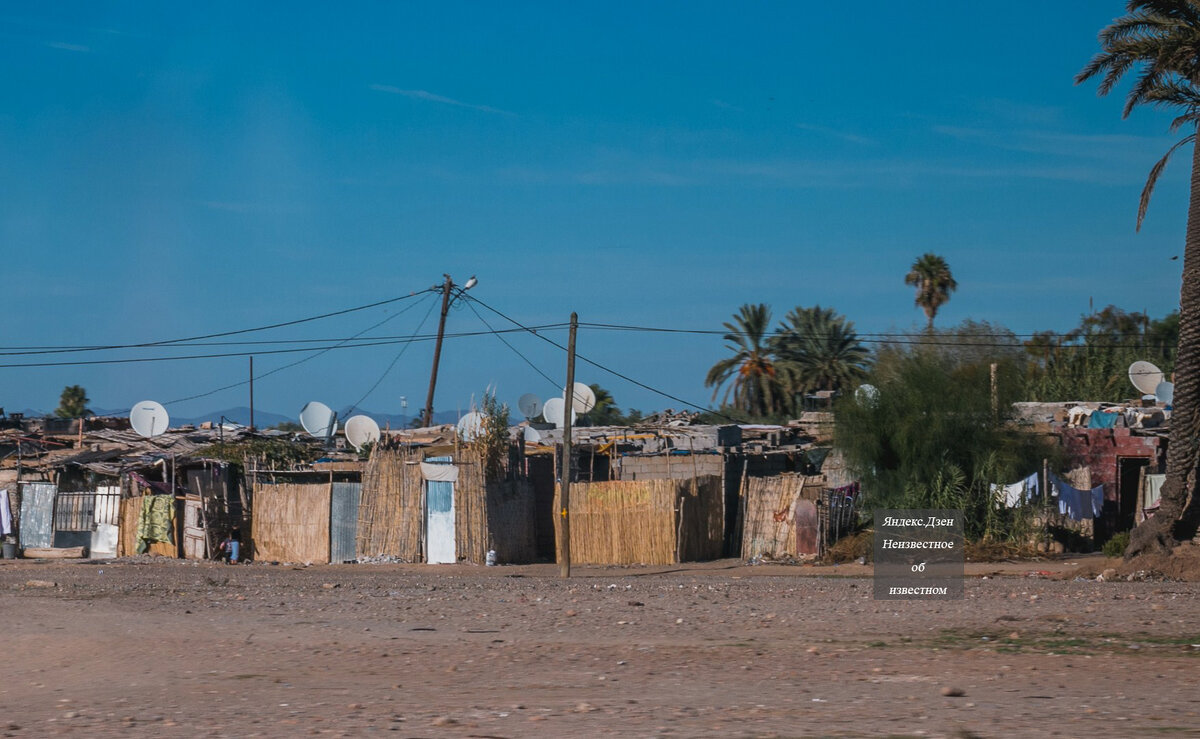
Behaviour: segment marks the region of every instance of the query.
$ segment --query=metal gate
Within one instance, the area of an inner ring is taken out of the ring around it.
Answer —
[[[356,542],[358,511],[361,497],[361,483],[337,482],[332,484],[331,495],[330,528],[330,563],[352,562],[356,560]]]

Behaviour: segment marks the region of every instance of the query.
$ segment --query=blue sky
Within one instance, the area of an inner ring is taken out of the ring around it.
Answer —
[[[852,17],[832,3],[282,3],[8,2],[0,13],[0,229],[7,313],[0,347],[134,343],[248,328],[366,304],[478,275],[474,296],[525,324],[558,323],[577,310],[581,321],[714,329],[746,302],[768,302],[779,317],[796,305],[833,306],[865,333],[910,329],[924,323],[902,278],[915,257],[930,250],[946,257],[960,286],[937,323],[988,319],[1020,333],[1072,327],[1092,302],[1162,315],[1177,305],[1187,192],[1187,157],[1166,171],[1141,234],[1133,232],[1137,201],[1148,168],[1173,143],[1167,112],[1139,111],[1123,122],[1120,97],[1098,98],[1094,85],[1073,86],[1073,77],[1097,49],[1096,32],[1122,11],[1123,2],[1080,1],[1056,3],[864,2]],[[423,405],[432,346],[414,343],[384,376],[398,346],[334,350],[258,382],[256,405],[287,414],[313,398],[344,408],[384,377],[362,406],[390,413]],[[0,369],[0,406],[52,409],[64,384],[84,384],[96,406],[120,409],[146,397],[166,402],[241,381],[247,360],[231,357],[158,363]],[[705,404],[704,372],[723,354],[721,338],[582,331],[579,352],[672,395]],[[524,391],[549,396],[554,387],[493,336],[447,339],[436,409],[464,408],[490,384],[511,405]],[[413,334],[428,304],[395,315],[401,303],[242,339],[318,339],[350,336],[394,315],[367,336]],[[680,406],[601,371],[580,367],[579,379],[607,386],[623,408]],[[566,376],[563,354],[532,336],[509,336],[510,343],[553,378]],[[179,416],[248,403],[246,387],[168,406]],[[467,306],[453,308],[449,331],[484,328]],[[259,355],[261,373],[306,356]],[[88,354],[90,359],[168,355],[156,350]]]

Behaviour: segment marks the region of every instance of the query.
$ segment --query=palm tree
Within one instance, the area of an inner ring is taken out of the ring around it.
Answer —
[[[613,397],[609,391],[598,384],[590,384],[595,397],[595,403],[592,409],[588,412],[587,417],[594,426],[603,426],[618,425],[624,422],[623,416]]]
[[[1137,222],[1139,229],[1154,187],[1170,156],[1180,147],[1196,140],[1200,109],[1200,6],[1191,0],[1129,0],[1126,15],[1117,19],[1098,34],[1101,50],[1076,77],[1077,84],[1099,76],[1099,93],[1106,96],[1130,70],[1137,70],[1122,113],[1126,118],[1134,108],[1145,104],[1171,109],[1176,115],[1170,126],[1172,132],[1184,127],[1189,133],[1167,151],[1151,169],[1140,199]],[[1143,553],[1170,551],[1181,537],[1190,539],[1196,533],[1199,506],[1188,479],[1200,459],[1200,148],[1194,145],[1180,304],[1179,346],[1176,367],[1174,403],[1161,504],[1158,513],[1134,530],[1126,558]]]
[[[714,364],[705,377],[705,387],[714,387],[713,399],[715,400],[722,386],[727,386],[721,404],[727,406],[732,395],[734,406],[760,417],[776,414],[783,410],[785,397],[785,382],[772,358],[768,345],[768,333],[771,320],[771,309],[765,304],[751,305],[746,303],[733,318],[733,322],[724,322],[726,347],[733,355]]]
[[[909,273],[905,277],[906,284],[917,288],[915,304],[923,309],[928,321],[928,330],[932,331],[934,318],[939,308],[949,300],[950,294],[957,288],[957,284],[945,259],[932,253],[926,253],[914,261]]]
[[[81,385],[65,386],[60,396],[60,402],[54,413],[58,418],[80,418],[89,412],[86,406],[89,402],[86,391]]]
[[[837,390],[866,378],[869,352],[859,341],[852,322],[832,310],[818,306],[810,308],[797,307],[788,313],[771,342],[771,347],[781,362],[788,364],[793,393],[801,393],[813,390]]]

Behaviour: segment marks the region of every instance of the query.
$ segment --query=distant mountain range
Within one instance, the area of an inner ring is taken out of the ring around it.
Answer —
[[[186,425],[198,425],[210,421],[216,424],[223,420],[241,425],[250,425],[250,409],[244,405],[210,412],[190,417],[181,417],[171,416],[171,428]],[[414,416],[403,414],[378,413],[365,410],[356,410],[352,415],[366,415],[372,418],[382,427],[407,428]],[[280,414],[256,408],[254,412],[254,421],[257,428],[266,428],[286,422],[298,422],[298,417]],[[460,415],[457,411],[434,412],[434,424],[456,423]],[[128,416],[129,409],[113,409],[91,408],[92,414],[99,416]],[[27,408],[16,412],[23,413],[27,419],[46,416],[49,412]]]

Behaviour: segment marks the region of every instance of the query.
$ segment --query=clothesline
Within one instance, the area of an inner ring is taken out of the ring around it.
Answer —
[[[1048,493],[1057,501],[1059,512],[1075,521],[1087,520],[1102,515],[1103,507],[1103,485],[1099,485],[1089,490],[1081,490],[1067,484],[1052,472],[1047,472]],[[1040,497],[1041,483],[1039,474],[1035,472],[1020,481],[1007,485],[993,484],[991,488],[997,506],[1011,508],[1022,506]]]

